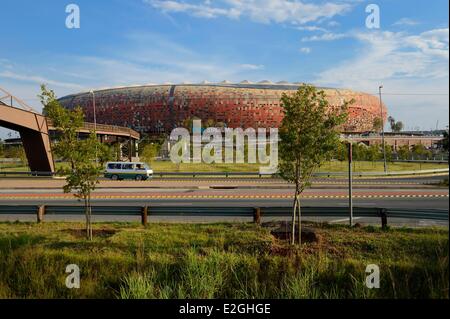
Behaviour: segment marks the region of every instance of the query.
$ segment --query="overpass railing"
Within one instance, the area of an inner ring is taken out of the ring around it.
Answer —
[[[22,100],[0,87],[0,104],[10,107],[12,107],[22,109],[30,112],[37,113],[39,113],[38,112],[28,105]]]
[[[98,131],[114,133],[116,133],[124,135],[129,136],[135,139],[139,139],[140,138],[140,134],[131,128],[113,125],[101,124],[96,124],[89,122],[84,122],[83,127],[80,129],[88,131],[92,131],[95,129]],[[51,119],[47,118],[47,122],[50,129],[54,129],[54,127]]]
[[[253,222],[260,224],[262,217],[289,217],[292,213],[292,207],[196,207],[190,206],[186,207],[174,206],[92,206],[92,215],[115,216],[140,216],[142,225],[147,225],[149,216],[208,217],[214,216],[217,217],[244,217],[253,218]],[[448,210],[440,209],[411,209],[364,207],[353,207],[353,217],[365,217],[380,218],[382,227],[387,227],[387,222],[388,218],[402,218],[424,220],[433,220],[448,221],[449,214]],[[83,215],[85,212],[85,207],[80,205],[63,206],[53,205],[0,205],[0,215],[36,215],[38,222],[43,222],[45,215]],[[302,216],[307,217],[349,217],[349,212],[347,207],[302,207]]]

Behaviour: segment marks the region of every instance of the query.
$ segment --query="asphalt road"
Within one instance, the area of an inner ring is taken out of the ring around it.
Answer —
[[[212,206],[216,207],[243,206],[255,207],[272,206],[290,206],[292,202],[292,190],[279,188],[273,184],[266,188],[258,188],[261,182],[253,180],[245,184],[254,186],[249,188],[211,189],[200,187],[180,188],[170,187],[166,189],[164,183],[156,188],[148,188],[137,182],[115,182],[112,188],[103,187],[95,191],[93,199],[93,205],[144,206]],[[354,206],[367,207],[402,208],[420,208],[449,209],[448,194],[448,188],[436,188],[424,184],[439,181],[443,177],[423,177],[409,178],[370,179],[358,180],[364,187],[355,187],[354,194]],[[42,189],[21,187],[17,189],[11,188],[4,188],[0,186],[0,204],[13,205],[47,204],[56,205],[81,204],[71,194],[63,194],[60,189]],[[310,188],[303,193],[302,206],[348,206],[347,190],[345,185],[337,183],[335,179],[326,179],[330,184],[325,188]],[[150,217],[150,222],[161,221],[204,222],[248,220],[245,218],[215,217]],[[440,222],[398,219],[389,221],[393,224],[414,226],[427,225],[448,225],[448,222]],[[137,217],[119,216],[96,216],[93,220],[110,221],[135,221]],[[0,215],[0,220],[35,220],[35,216],[7,215]],[[83,220],[83,216],[46,216],[46,220]],[[358,222],[379,224],[379,219],[361,218]],[[325,218],[318,217],[318,220],[326,220],[330,222],[342,222],[341,219]],[[209,184],[208,180],[200,179],[196,183]],[[174,181],[181,187],[185,183],[181,180]],[[406,184],[411,187],[405,189]]]

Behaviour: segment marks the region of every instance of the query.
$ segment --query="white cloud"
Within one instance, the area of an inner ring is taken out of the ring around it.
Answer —
[[[301,49],[300,47],[300,52],[304,54],[308,54],[311,53],[311,48],[307,47],[302,47]]]
[[[347,35],[342,33],[333,33],[330,32],[319,35],[316,35],[308,37],[305,37],[300,40],[303,42],[311,42],[328,41],[332,41],[341,39],[347,37]]]
[[[250,77],[250,80],[257,80],[263,77],[267,77],[264,72],[265,66],[261,64],[251,63],[243,63],[230,58],[195,52],[179,44],[157,34],[149,33],[131,33],[126,36],[127,44],[114,50],[107,56],[63,56],[59,55],[50,57],[50,62],[41,64],[32,70],[28,69],[26,65],[15,65],[11,68],[6,66],[7,60],[0,59],[0,80],[5,79],[6,89],[19,96],[30,100],[33,107],[40,109],[36,96],[39,92],[39,84],[45,83],[55,90],[56,94],[60,96],[96,88],[123,86],[151,83],[180,83],[184,82],[199,83],[204,80],[216,82],[226,79],[237,82]]]
[[[298,0],[223,0],[215,1],[216,6],[213,6],[211,1],[203,2],[195,1],[194,3],[190,3],[174,0],[143,0],[153,7],[163,12],[182,13],[186,13],[196,17],[208,18],[227,17],[225,18],[236,19],[242,17],[247,17],[256,22],[265,23],[281,23],[304,24],[306,23],[334,17],[345,13],[350,10],[352,6],[347,3],[336,3],[328,2],[321,4],[306,3]]]
[[[340,26],[340,23],[336,21],[332,20],[333,21],[330,21],[326,24],[330,27],[336,27]]]
[[[145,0],[149,3],[154,7],[164,12],[188,12],[194,16],[198,17],[207,18],[215,18],[221,16],[225,16],[229,18],[235,18],[239,17],[240,13],[236,10],[232,8],[230,9],[226,9],[215,7],[211,7],[210,2],[206,2],[202,4],[190,4],[176,1]]]
[[[404,33],[384,32],[355,33],[351,35],[362,43],[363,49],[353,58],[320,73],[316,79],[315,84],[350,88],[363,91],[375,93],[379,85],[383,83],[386,93],[400,94],[406,95],[386,95],[385,99],[391,113],[397,118],[402,119],[408,124],[413,126],[420,125],[430,126],[438,118],[445,118],[448,124],[448,104],[449,64],[448,29],[435,29],[415,35],[409,35]],[[419,95],[422,93],[436,93],[436,95]]]
[[[411,26],[418,25],[419,23],[418,21],[408,18],[401,18],[401,19],[397,21],[392,25],[395,26]]]
[[[405,38],[405,43],[417,48],[421,50],[424,54],[449,59],[449,28],[445,29],[435,29],[430,31],[424,32],[417,36],[410,36]]]
[[[4,68],[8,68],[8,69],[12,68],[12,64],[10,60],[2,58],[0,58],[0,67]]]
[[[440,78],[448,76],[448,29],[437,29],[421,33],[418,35],[407,35],[403,33],[396,33],[387,31],[383,32],[357,33],[351,35],[366,45],[365,48],[357,57],[338,66],[325,71],[321,75],[320,80],[323,81],[332,79],[335,82],[341,82],[362,83],[359,81],[379,81],[392,78],[410,78],[414,77],[421,78]]]
[[[298,29],[296,30],[305,31],[316,31],[325,32],[329,32],[328,30],[322,27],[314,26],[299,26],[294,28]]]
[[[56,87],[65,88],[82,88],[82,86],[74,83],[70,83],[66,82],[56,81],[39,76],[32,75],[26,74],[19,74],[12,71],[1,71],[0,74],[0,78],[3,78],[15,80],[26,82],[36,83],[37,84],[48,84]]]
[[[240,68],[244,70],[260,70],[264,69],[264,65],[247,64],[243,64],[239,65]]]

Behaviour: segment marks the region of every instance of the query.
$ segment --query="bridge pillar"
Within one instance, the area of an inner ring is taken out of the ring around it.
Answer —
[[[32,130],[22,129],[19,132],[22,140],[23,146],[25,151],[29,166],[31,171],[49,172],[53,172],[55,171],[51,149],[50,144],[50,140],[48,134]]]

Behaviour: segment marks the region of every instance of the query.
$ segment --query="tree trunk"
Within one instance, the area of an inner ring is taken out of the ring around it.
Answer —
[[[86,238],[89,239],[89,210],[88,199],[86,195],[84,199],[85,206],[85,210],[86,228]]]
[[[88,196],[88,203],[89,219],[89,239],[91,242],[93,238],[92,229],[92,224],[91,219],[92,215],[91,198],[90,193]]]
[[[291,242],[293,246],[295,243],[295,234],[296,218],[297,202],[298,204],[297,197],[297,192],[296,190],[295,194],[293,210],[292,217],[292,229],[291,234],[292,232],[292,238]]]
[[[297,197],[298,215],[298,232],[299,240],[299,244],[300,246],[302,242],[301,241],[301,208],[300,195],[299,193]]]

